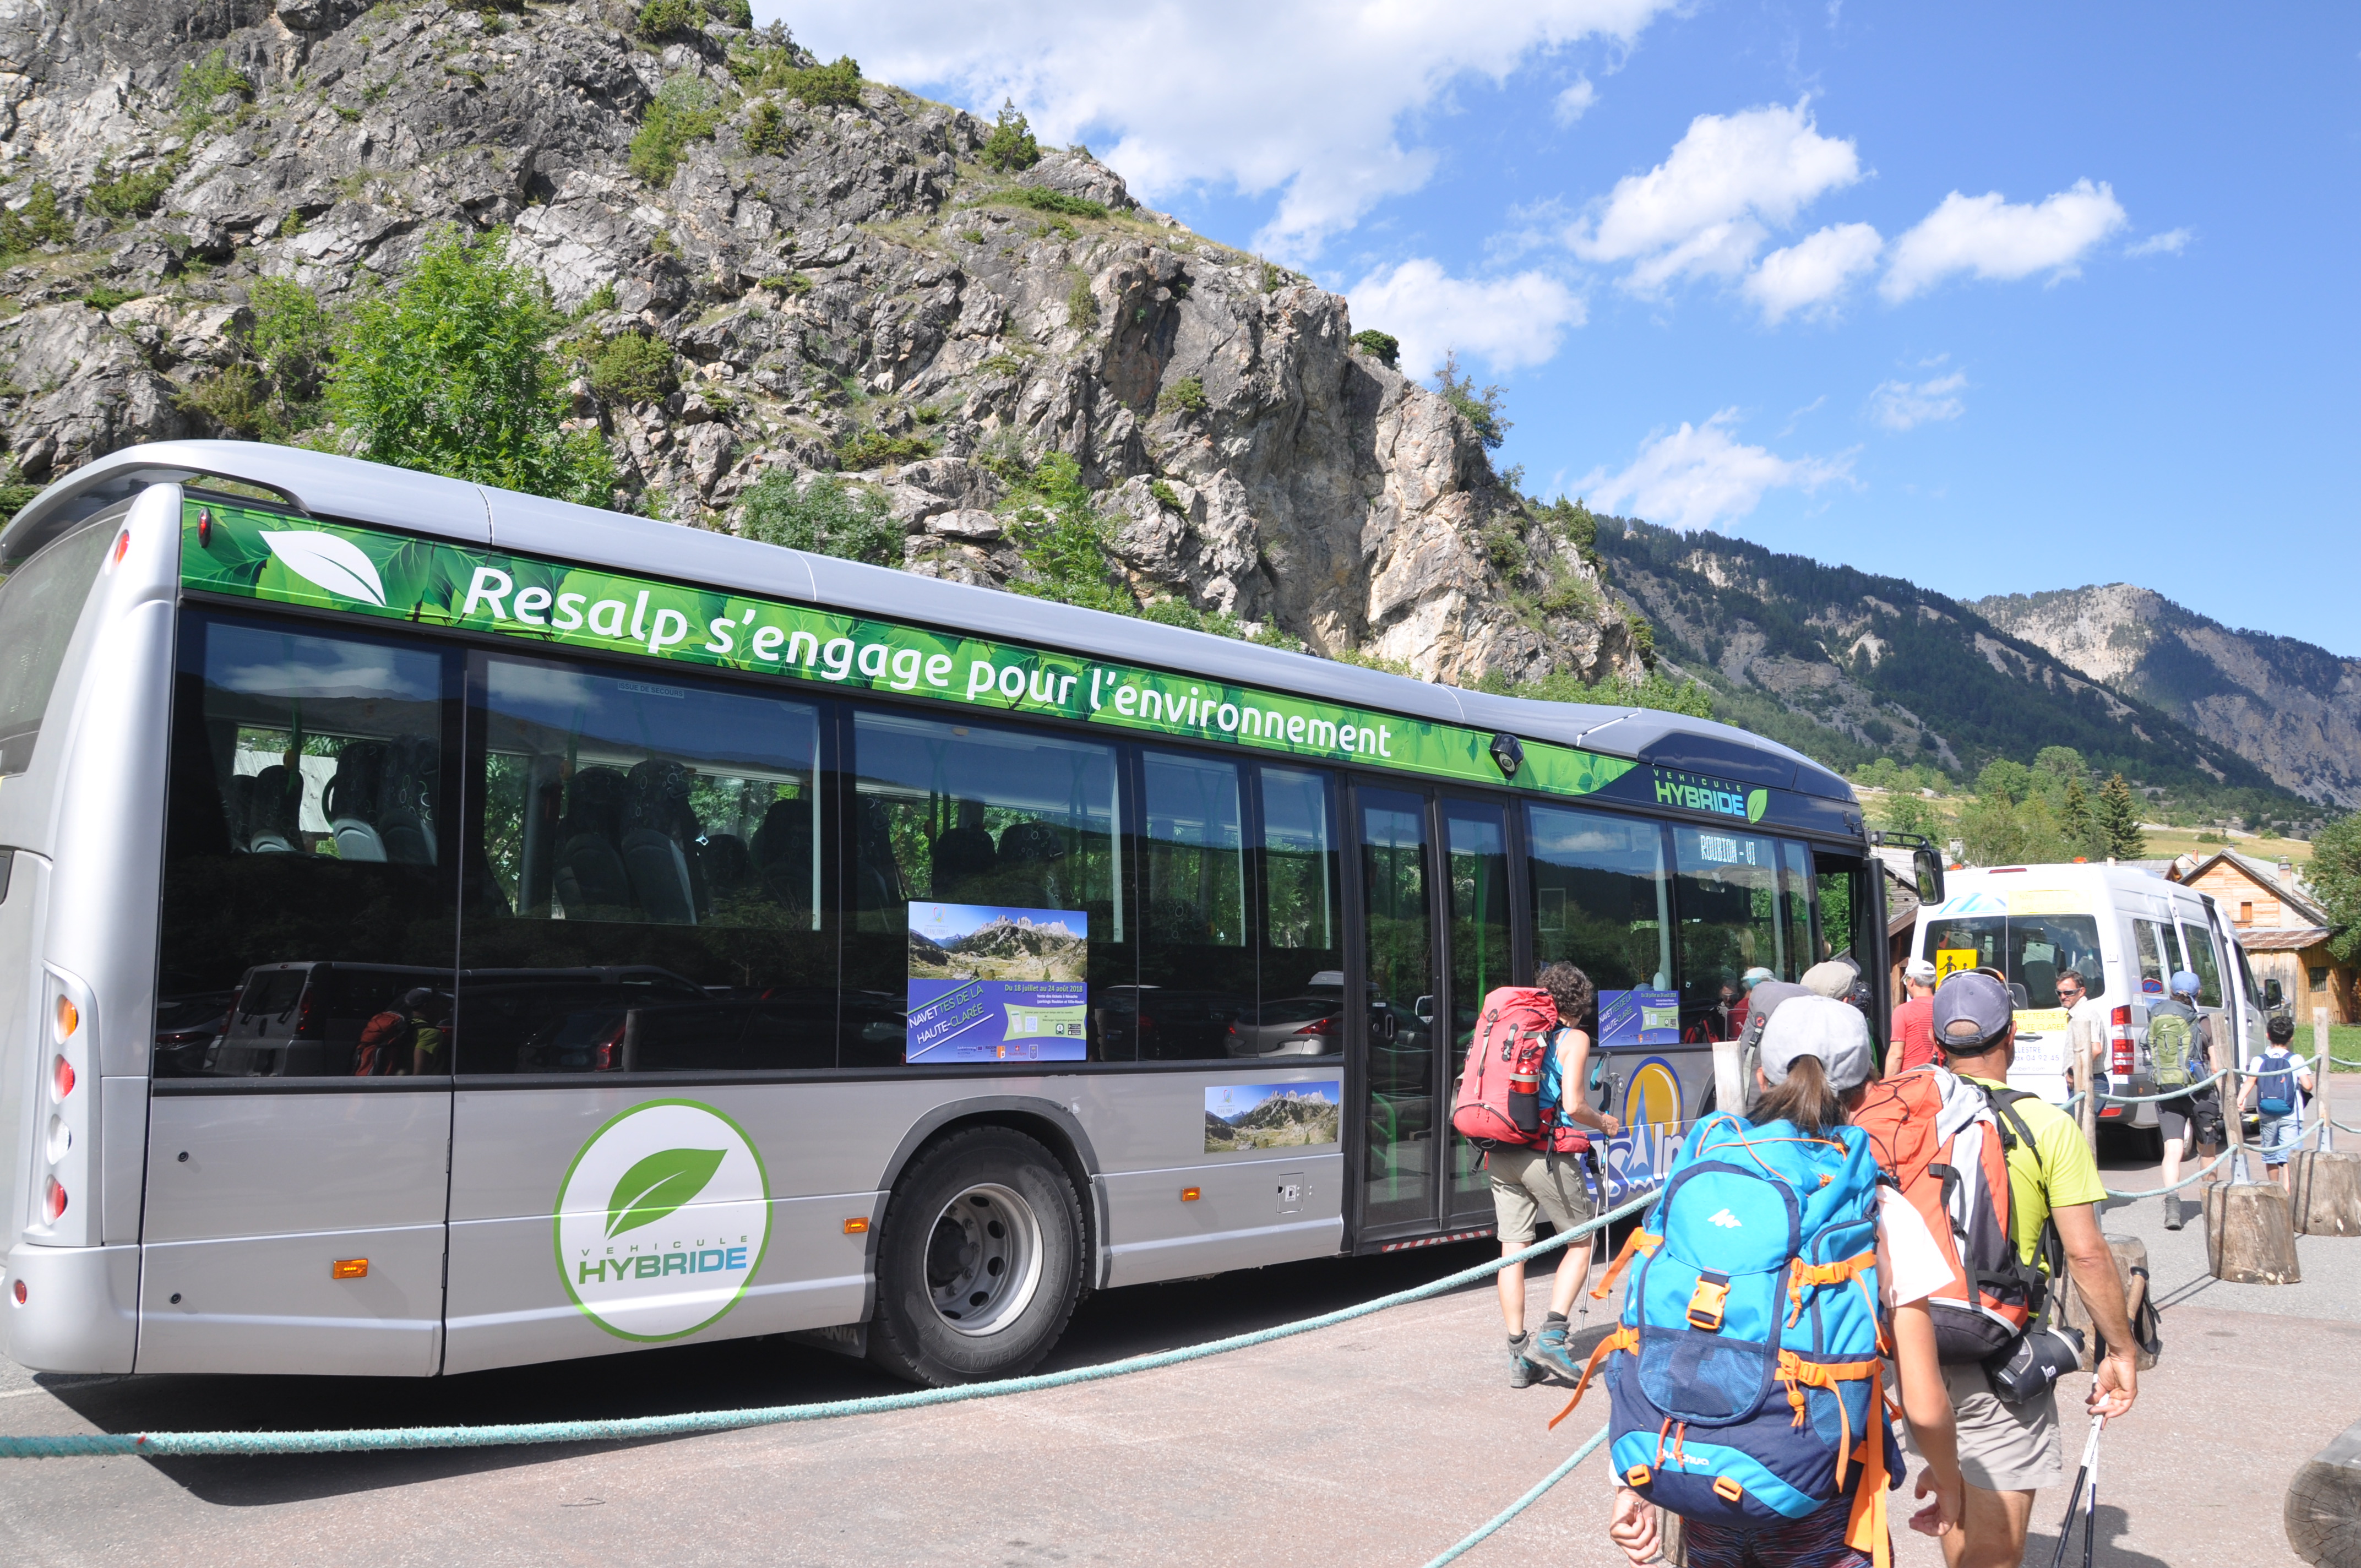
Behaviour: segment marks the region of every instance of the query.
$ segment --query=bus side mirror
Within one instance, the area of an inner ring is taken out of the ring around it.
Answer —
[[[1945,880],[1943,861],[1930,845],[1921,845],[1913,853],[1913,866],[1917,893],[1922,905],[1928,906],[1939,905],[1945,902]]]

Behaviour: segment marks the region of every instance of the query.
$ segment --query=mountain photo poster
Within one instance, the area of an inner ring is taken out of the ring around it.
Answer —
[[[1337,1143],[1341,1133],[1340,1081],[1265,1082],[1213,1086],[1204,1090],[1205,1126],[1204,1152],[1211,1154],[1261,1148],[1315,1146]]]
[[[912,901],[909,905],[906,1061],[1083,1060],[1087,1054],[1087,916],[1082,912]]]

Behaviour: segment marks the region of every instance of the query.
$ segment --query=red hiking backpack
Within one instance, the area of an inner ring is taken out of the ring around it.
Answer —
[[[1484,999],[1477,1029],[1462,1069],[1451,1122],[1454,1131],[1479,1144],[1532,1145],[1542,1140],[1543,1123],[1541,1087],[1549,1036],[1560,1024],[1555,1002],[1548,992],[1534,987],[1496,988]]]
[[[413,1032],[411,1017],[400,1009],[389,1009],[369,1018],[361,1030],[355,1076],[385,1076],[406,1070],[405,1054],[413,1042]]]
[[[2012,1194],[2005,1157],[2016,1141],[2031,1142],[2030,1134],[2008,1104],[2019,1091],[1994,1092],[1934,1066],[1926,1066],[1869,1084],[1863,1102],[1848,1119],[1869,1133],[1875,1159],[1921,1216],[1952,1273],[1949,1283],[1927,1301],[1936,1330],[1939,1360],[1946,1364],[1981,1363],[2007,1349],[2042,1311],[2048,1286],[2039,1270],[2023,1264],[2014,1239]]]

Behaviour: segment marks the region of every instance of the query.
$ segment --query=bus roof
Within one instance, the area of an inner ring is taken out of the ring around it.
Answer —
[[[960,626],[991,636],[1085,652],[1105,649],[1122,658],[1438,721],[1513,733],[1660,766],[1852,803],[1851,787],[1800,752],[1729,725],[1648,708],[1530,700],[1465,690],[1138,620],[1034,599],[305,449],[236,441],[175,441],[131,445],[93,461],[49,486],[0,531],[0,570],[7,570],[76,521],[152,484],[218,477],[265,489],[313,516],[443,537],[457,543],[582,562],[906,620]]]

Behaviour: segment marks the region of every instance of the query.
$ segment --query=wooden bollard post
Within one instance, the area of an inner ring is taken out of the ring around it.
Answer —
[[[2148,1256],[2147,1244],[2138,1237],[2109,1234],[2104,1237],[2114,1259],[2118,1278],[2123,1286],[2126,1316],[2136,1321],[2148,1284]],[[2100,1336],[2071,1274],[2052,1287],[2059,1292],[2059,1308],[2060,1322],[2081,1332],[2084,1341],[2083,1369],[2095,1369]],[[2145,1371],[2156,1365],[2157,1355],[2135,1346],[2137,1369]]]
[[[2334,1146],[2334,1124],[2329,1089],[2334,1066],[2328,1020],[2324,1012],[2315,1014],[2313,1062],[2315,1134],[2310,1146],[2296,1153],[2290,1162],[2291,1220],[2298,1234],[2327,1235],[2361,1235],[2361,1153],[2338,1151]]]
[[[2231,1180],[2205,1187],[2203,1206],[2210,1273],[2227,1282],[2277,1285],[2301,1281],[2288,1196],[2274,1181],[2255,1182],[2247,1165],[2243,1136],[2243,1109],[2239,1102],[2244,1064],[2234,1062],[2222,1080],[2222,1101],[2231,1149]]]
[[[2361,1568],[2361,1427],[2350,1428],[2299,1469],[2285,1493],[2282,1524],[2290,1548],[2301,1561],[2325,1568]]]

